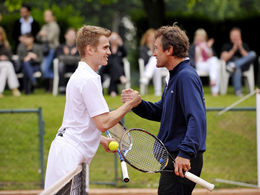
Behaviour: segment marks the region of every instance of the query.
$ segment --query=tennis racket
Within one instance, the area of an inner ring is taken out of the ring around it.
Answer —
[[[113,127],[105,132],[107,136],[107,137],[115,139],[118,143],[119,143],[122,136],[127,130],[121,121],[118,123]],[[121,164],[121,167],[123,180],[125,183],[129,182],[130,179],[128,175],[128,171],[127,168],[126,163],[119,150],[118,148],[117,151],[117,152],[119,156]],[[128,135],[128,138],[126,135],[125,139],[127,142],[128,145],[131,139]],[[122,141],[122,145],[124,145],[123,143]]]
[[[124,159],[129,165],[138,170],[144,172],[148,173],[169,172],[174,172],[174,170],[164,170],[170,161],[174,162],[174,158],[171,155],[167,150],[162,141],[152,134],[144,130],[140,129],[131,129],[126,131],[122,137],[120,143],[120,151]],[[214,185],[193,174],[189,172],[184,172],[185,178],[186,178],[204,187],[210,191],[214,190]],[[131,142],[129,142],[129,135],[131,138]]]

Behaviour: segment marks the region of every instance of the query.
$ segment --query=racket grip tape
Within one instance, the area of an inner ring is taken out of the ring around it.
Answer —
[[[122,173],[123,180],[125,183],[129,182],[130,178],[129,180],[128,172],[127,168],[126,163],[125,161],[121,161],[121,165]]]
[[[210,191],[212,191],[214,189],[215,185],[210,183],[195,175],[189,172],[185,172],[185,178],[186,178],[194,182],[195,183],[196,183],[209,190]]]

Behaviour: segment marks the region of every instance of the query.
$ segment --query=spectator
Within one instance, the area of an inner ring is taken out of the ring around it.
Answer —
[[[35,38],[40,29],[40,26],[38,22],[34,20],[32,16],[31,15],[31,8],[30,6],[26,4],[22,4],[21,8],[20,9],[20,14],[21,18],[16,21],[15,21],[14,25],[13,34],[13,38],[15,42],[15,46],[14,51],[16,51],[19,44],[20,43],[23,36],[21,36],[27,33],[31,33],[34,37]]]
[[[242,39],[241,30],[236,27],[231,29],[230,34],[230,42],[225,44],[224,45],[222,49],[221,55],[221,59],[225,61],[227,65],[226,66],[227,71],[229,71],[232,75],[234,90],[235,95],[239,96],[243,96],[241,85],[242,86],[241,76],[242,78],[242,71],[248,70],[251,63],[255,60],[256,56],[256,52],[250,50],[247,44],[242,41]]]
[[[2,16],[1,11],[0,14],[0,25],[1,27]]]
[[[155,57],[153,55],[152,57],[153,50],[154,36],[155,30],[153,29],[148,29],[144,34],[142,37],[141,41],[141,45],[139,49],[139,57],[143,59],[144,61],[145,66],[144,75],[141,79],[140,77],[140,82],[146,85],[148,85],[151,78],[153,77],[154,91],[154,92],[156,96],[160,96],[161,95],[162,87],[162,75],[161,71],[163,71],[162,68],[158,68],[156,67],[157,61]],[[168,72],[165,68],[164,69]]]
[[[219,76],[219,63],[218,58],[214,55],[214,51],[212,46],[214,42],[214,39],[209,39],[208,41],[207,33],[205,30],[200,28],[196,30],[193,43],[190,47],[189,50],[189,55],[191,63],[192,66],[196,68],[197,71],[204,71],[209,73],[210,81],[211,92],[213,96],[217,96],[219,91],[219,81],[220,83]]]
[[[36,85],[36,80],[33,75],[33,73],[40,70],[40,64],[43,58],[42,51],[40,46],[34,43],[34,38],[32,34],[28,33],[24,35],[23,36],[22,40],[23,42],[19,44],[17,51],[19,58],[19,60],[22,66],[22,70],[24,74],[24,80],[23,85],[24,83],[24,89],[26,94],[31,94],[32,90]]]
[[[153,53],[153,50],[154,36],[155,30],[153,29],[148,29],[143,35],[141,39],[141,45],[139,49],[139,57],[143,59],[145,64],[147,64],[149,60],[150,56],[151,57]]]
[[[50,92],[51,92],[52,88],[53,78],[53,69],[52,64],[55,52],[55,50],[59,45],[59,39],[60,29],[57,23],[52,11],[47,9],[44,13],[44,19],[46,23],[47,24],[43,25],[37,37],[43,44],[44,48],[45,46],[44,53],[44,58],[41,67],[43,75],[43,78],[47,81],[46,84],[46,90]]]
[[[64,76],[66,72],[73,72],[76,70],[78,62],[80,61],[80,57],[76,47],[76,30],[73,28],[69,28],[66,32],[64,38],[65,36],[65,43],[60,45],[57,49],[56,52],[56,56],[59,60],[59,91],[61,94],[65,94],[66,85],[66,81]]]
[[[118,33],[114,32],[113,31],[111,35],[109,38],[111,50],[111,54],[108,58],[108,62],[107,66],[102,66],[99,72],[102,78],[103,83],[105,74],[108,74],[110,78],[110,82],[108,90],[108,93],[113,97],[117,95],[118,93],[118,89],[117,84],[121,82],[123,84],[127,83],[126,82],[126,78],[124,74],[124,69],[123,58],[126,57],[127,53],[123,45],[123,42],[121,38]]]
[[[10,89],[11,89],[14,96],[20,96],[21,94],[19,90],[18,91],[19,84],[18,79],[17,79],[13,65],[11,62],[12,53],[11,50],[10,45],[6,37],[6,34],[4,29],[0,26],[0,98],[4,97],[3,96],[3,92],[5,88],[6,82],[6,80]]]
[[[201,81],[194,68],[191,67],[189,59],[187,60],[189,44],[189,40],[185,32],[179,28],[175,23],[173,26],[164,26],[157,30],[155,36],[154,50],[153,54],[157,59],[157,67],[166,67],[170,73],[170,77],[160,100],[154,103],[144,100],[131,110],[139,116],[148,120],[160,122],[160,129],[157,137],[162,141],[169,152],[175,160],[167,164],[166,169],[174,171],[174,173],[162,172],[159,180],[158,195],[191,195],[196,184],[184,178],[184,172],[188,171],[200,177],[203,164],[203,153],[206,149],[206,138],[207,130],[206,117],[205,100]],[[132,89],[127,89],[122,91],[121,98],[124,103],[132,99],[130,95],[135,93]]]

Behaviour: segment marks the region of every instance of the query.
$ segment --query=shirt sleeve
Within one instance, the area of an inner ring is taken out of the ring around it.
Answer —
[[[195,157],[199,149],[199,146],[203,143],[206,138],[206,113],[204,100],[203,91],[200,82],[197,77],[187,76],[184,75],[181,80],[179,87],[179,91],[181,102],[180,100],[182,109],[186,122],[187,126],[187,130],[185,136],[183,140],[178,147],[179,151],[179,156],[186,158],[190,158]]]
[[[84,85],[81,92],[83,99],[90,117],[93,117],[110,111],[107,104],[102,93],[102,88],[101,84],[98,79],[94,78],[93,79],[89,79]]]

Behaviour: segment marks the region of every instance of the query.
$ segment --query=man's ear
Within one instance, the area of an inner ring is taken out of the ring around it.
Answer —
[[[173,56],[173,46],[171,44],[168,49],[165,51],[167,51],[166,54],[170,56]]]
[[[94,53],[94,49],[91,45],[87,45],[85,49],[85,54],[92,56]]]

